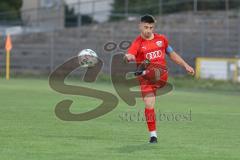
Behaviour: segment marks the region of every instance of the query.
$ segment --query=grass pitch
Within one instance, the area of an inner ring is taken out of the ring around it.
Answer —
[[[191,119],[178,121],[163,119],[158,121],[157,125],[158,129],[159,143],[154,145],[148,144],[148,134],[145,122],[127,118],[122,117],[123,114],[133,115],[138,112],[142,112],[144,107],[142,100],[138,99],[137,105],[134,107],[127,106],[121,99],[116,109],[109,113],[101,117],[89,121],[81,122],[68,122],[60,120],[55,116],[54,109],[56,104],[63,99],[72,99],[74,101],[71,111],[75,113],[90,110],[96,107],[102,101],[80,96],[62,95],[50,89],[47,80],[25,79],[14,79],[9,81],[0,80],[0,159],[5,160],[74,160],[97,160],[101,159],[108,160],[144,160],[148,159],[165,160],[225,160],[239,159],[240,155],[239,148],[240,150],[240,106],[240,93],[223,91],[191,90],[182,88],[173,90],[172,92],[158,98],[156,107],[161,113],[172,114],[187,114],[191,111]],[[98,83],[90,86],[99,89],[111,92],[116,95],[112,85],[108,83]]]

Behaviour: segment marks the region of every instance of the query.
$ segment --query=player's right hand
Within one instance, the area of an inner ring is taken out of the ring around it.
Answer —
[[[124,58],[125,62],[135,61],[136,59],[134,55],[130,54],[125,54]]]

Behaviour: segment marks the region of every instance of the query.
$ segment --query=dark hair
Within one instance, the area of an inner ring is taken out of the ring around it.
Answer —
[[[147,14],[142,16],[140,21],[142,22],[149,23],[155,23],[156,21],[154,17],[151,15]]]

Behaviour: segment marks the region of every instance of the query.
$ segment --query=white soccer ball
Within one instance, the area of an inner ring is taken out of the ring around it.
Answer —
[[[82,67],[94,67],[98,62],[98,57],[96,53],[97,52],[92,51],[94,50],[88,49],[83,49],[83,50],[79,52],[78,57],[79,63],[81,66]]]

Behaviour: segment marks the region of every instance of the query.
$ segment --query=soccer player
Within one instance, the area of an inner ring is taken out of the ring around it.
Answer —
[[[157,143],[156,121],[154,107],[156,99],[156,89],[163,87],[166,83],[168,76],[167,72],[164,72],[164,68],[166,67],[166,55],[174,62],[184,68],[189,74],[194,75],[195,73],[194,69],[181,58],[173,49],[169,44],[168,39],[164,35],[156,33],[154,31],[156,21],[154,17],[150,15],[145,15],[141,17],[139,27],[140,31],[140,35],[136,37],[136,38],[132,43],[125,55],[125,60],[130,61],[134,61],[138,64],[148,60],[150,63],[146,70],[149,68],[157,68],[161,69],[161,71],[158,78],[149,76],[143,74],[144,72],[140,75],[138,77],[143,100],[145,104],[145,116],[149,133],[150,131],[150,138],[149,143]]]

